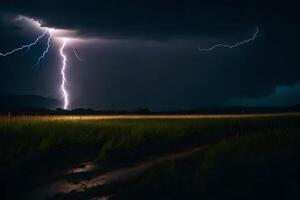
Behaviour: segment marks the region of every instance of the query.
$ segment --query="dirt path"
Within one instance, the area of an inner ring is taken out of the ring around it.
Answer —
[[[154,166],[163,162],[182,159],[190,156],[201,151],[204,147],[195,147],[191,149],[170,154],[146,161],[141,162],[129,167],[121,168],[114,170],[102,173],[97,173],[99,168],[98,164],[91,162],[85,163],[80,166],[69,169],[65,171],[61,174],[61,178],[54,182],[41,186],[30,192],[26,196],[30,197],[30,199],[40,199],[38,200],[47,199],[94,199],[95,195],[98,197],[95,199],[107,199],[106,195],[113,193],[112,188],[140,175],[147,170]],[[70,178],[70,176],[77,177],[74,179]],[[98,196],[102,196],[101,198]]]

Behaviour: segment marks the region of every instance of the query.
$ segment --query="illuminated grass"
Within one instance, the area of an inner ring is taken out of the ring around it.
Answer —
[[[207,118],[201,117],[198,119],[194,118],[168,119],[128,119],[124,118],[112,119],[104,119],[98,116],[82,117],[67,116],[57,117],[32,117],[2,118],[0,121],[0,162],[2,167],[11,165],[33,157],[40,157],[47,156],[49,152],[55,151],[57,156],[54,159],[63,159],[65,155],[58,152],[62,152],[75,157],[79,154],[95,159],[107,159],[114,158],[119,156],[142,157],[162,152],[169,149],[175,149],[183,143],[204,144],[219,140],[223,138],[243,134],[254,133],[258,131],[263,132],[271,130],[278,130],[298,127],[300,123],[300,116],[284,116],[245,117],[233,116],[224,118],[220,117]]]

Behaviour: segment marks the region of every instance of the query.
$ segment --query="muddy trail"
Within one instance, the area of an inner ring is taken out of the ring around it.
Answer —
[[[127,182],[143,174],[144,172],[161,163],[169,161],[174,161],[187,158],[198,153],[206,147],[204,146],[195,146],[190,148],[171,153],[166,154],[149,159],[123,167],[113,168],[110,170],[102,167],[101,163],[91,162],[87,162],[75,165],[67,169],[55,171],[55,172],[43,177],[38,177],[37,184],[31,189],[22,194],[22,199],[37,199],[41,200],[56,199],[107,199],[115,193],[118,189]]]

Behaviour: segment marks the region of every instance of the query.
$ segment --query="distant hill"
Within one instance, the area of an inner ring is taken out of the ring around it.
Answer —
[[[8,110],[13,109],[11,110],[30,109],[38,109],[36,108],[43,109],[53,109],[57,108],[61,106],[59,101],[55,99],[51,98],[46,98],[41,96],[33,95],[0,95],[0,109],[3,110]]]
[[[177,113],[181,113],[204,114],[239,114],[264,113],[273,113],[292,112],[300,112],[300,105],[293,105],[295,106],[277,107],[257,107],[237,106],[217,106],[213,107],[201,108],[193,110],[183,111],[177,111]]]
[[[204,107],[196,109],[186,110],[153,111],[146,108],[142,108],[135,110],[127,111],[129,110],[94,110],[90,108],[78,108],[71,110],[65,110],[61,109],[61,102],[53,98],[46,98],[41,96],[33,95],[0,95],[0,115],[6,115],[9,113],[15,115],[31,114],[33,115],[37,114],[44,115],[86,115],[109,114],[150,114],[193,114],[240,114],[263,113],[273,113],[296,112],[300,112],[300,105],[291,106],[283,107],[256,107],[234,106],[224,106]]]

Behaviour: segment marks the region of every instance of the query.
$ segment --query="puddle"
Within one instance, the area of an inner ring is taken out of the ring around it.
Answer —
[[[37,199],[49,199],[53,198],[57,194],[79,193],[93,188],[100,187],[104,185],[111,185],[121,183],[131,179],[140,175],[145,171],[154,166],[162,162],[176,160],[187,157],[202,150],[205,147],[198,147],[190,150],[163,156],[158,158],[147,161],[142,162],[133,166],[119,169],[101,174],[97,176],[87,179],[83,176],[83,180],[76,181],[64,180],[60,180],[56,182],[41,187],[34,191],[34,197]],[[65,170],[65,174],[73,174],[85,172],[89,173],[94,171],[100,167],[91,161],[80,166],[75,167],[66,171]],[[107,196],[105,197],[97,198],[100,200],[104,200],[109,198]]]

